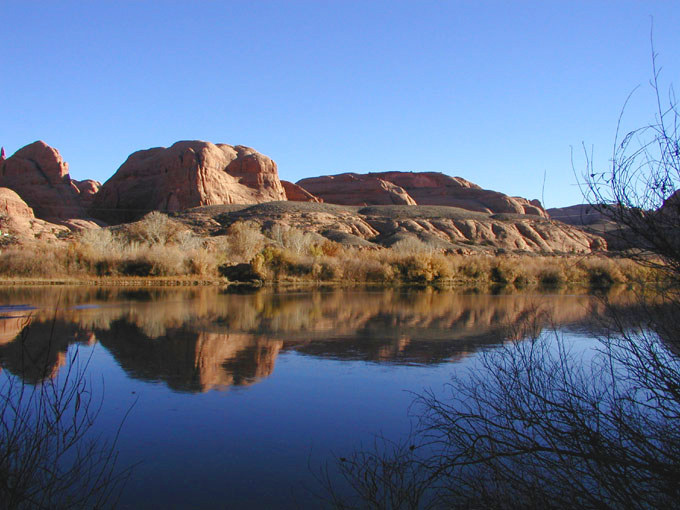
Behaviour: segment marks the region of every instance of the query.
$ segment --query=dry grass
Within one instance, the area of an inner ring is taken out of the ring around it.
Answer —
[[[659,278],[656,273],[628,259],[593,255],[587,257],[543,256],[504,254],[493,256],[483,253],[471,255],[446,254],[430,243],[411,237],[399,240],[389,248],[373,249],[346,246],[297,229],[275,226],[263,235],[257,222],[239,221],[232,224],[224,235],[211,238],[199,238],[185,226],[160,213],[151,213],[138,222],[116,229],[84,230],[74,240],[51,243],[39,243],[29,248],[5,248],[0,255],[0,275],[15,277],[100,277],[145,276],[219,278],[219,267],[241,263],[250,265],[253,273],[265,281],[335,282],[348,284],[361,283],[436,285],[463,284],[516,288],[545,287],[549,288],[571,285],[607,288],[613,285],[655,281]]]

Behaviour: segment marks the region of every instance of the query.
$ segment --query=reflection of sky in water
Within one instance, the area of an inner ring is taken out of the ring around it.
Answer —
[[[251,507],[314,506],[314,501],[303,485],[317,489],[307,463],[318,467],[329,458],[329,451],[340,453],[370,442],[376,432],[395,438],[409,430],[408,409],[415,393],[427,388],[440,392],[454,370],[475,366],[478,351],[498,345],[503,323],[525,319],[538,309],[551,315],[556,325],[575,331],[568,335],[578,349],[590,342],[582,331],[597,304],[582,296],[463,296],[447,293],[386,291],[382,292],[340,291],[321,293],[229,295],[206,289],[193,291],[87,292],[60,292],[61,312],[49,307],[52,290],[17,296],[33,298],[40,309],[33,316],[29,338],[37,341],[29,346],[38,361],[54,365],[53,375],[68,363],[68,354],[78,346],[81,357],[91,356],[89,369],[96,389],[105,391],[105,405],[97,426],[106,433],[113,431],[129,406],[136,402],[124,426],[119,445],[121,464],[140,462],[123,498],[122,508]],[[16,344],[7,330],[0,354],[5,374],[18,372]],[[54,328],[55,338],[48,349],[44,338]],[[12,296],[6,291],[0,298],[11,305]]]

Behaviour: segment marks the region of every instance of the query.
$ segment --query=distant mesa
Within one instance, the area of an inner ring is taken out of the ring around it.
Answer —
[[[167,148],[155,148],[134,152],[101,188],[95,197],[91,209],[94,216],[111,223],[120,223],[134,220],[153,210],[172,212],[205,205],[232,204],[248,204],[286,200],[286,192],[278,177],[277,165],[274,161],[251,148],[239,145],[215,144],[203,141],[180,141]]]
[[[476,212],[522,214],[549,217],[538,200],[529,201],[519,197],[510,197],[502,193],[484,189],[460,177],[451,177],[441,173],[431,172],[383,172],[362,174],[350,173],[301,179],[297,184],[325,202],[344,205],[427,205],[450,206]]]
[[[559,208],[552,208],[547,210],[551,218],[571,225],[580,226],[588,226],[596,223],[608,221],[608,218],[603,215],[601,211],[589,204],[580,204]]]

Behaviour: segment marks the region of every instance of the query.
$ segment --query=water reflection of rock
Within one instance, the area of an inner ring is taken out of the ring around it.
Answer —
[[[272,373],[277,355],[282,350],[294,350],[303,354],[340,359],[400,363],[437,363],[459,358],[507,337],[506,326],[537,316],[539,326],[553,324],[560,326],[580,324],[603,312],[603,305],[587,296],[559,296],[513,295],[507,296],[463,295],[447,292],[386,290],[373,292],[338,290],[332,292],[225,294],[214,288],[203,289],[122,291],[93,289],[60,290],[57,316],[51,341],[47,341],[55,312],[53,306],[34,313],[30,334],[32,345],[31,357],[37,366],[26,376],[29,381],[39,381],[41,373],[52,376],[64,362],[67,349],[70,343],[100,341],[130,376],[151,381],[161,381],[177,391],[196,391],[250,384]],[[0,337],[5,339],[0,348],[1,364],[13,373],[20,373],[25,363],[18,334],[10,341],[18,325],[6,321]],[[18,296],[24,302],[46,307],[56,295],[53,290],[32,289]],[[0,293],[0,304],[17,302],[5,291]],[[73,309],[82,304],[101,304],[99,308]],[[623,305],[629,299],[623,295],[616,298]],[[36,369],[41,363],[48,368],[41,372]]]
[[[14,374],[21,375],[25,381],[33,384],[55,376],[61,367],[66,364],[68,347],[75,343],[91,344],[94,340],[92,332],[82,329],[78,324],[60,319],[45,321],[36,320],[30,317],[12,317],[1,319],[2,335],[0,342],[0,360],[2,367]]]
[[[277,355],[284,342],[243,334],[224,334],[193,330],[190,326],[166,329],[163,335],[149,338],[139,326],[120,318],[112,322],[107,330],[98,330],[96,334],[100,343],[110,351],[127,373],[133,377],[148,380],[164,381],[169,387],[181,391],[204,391],[208,389],[250,384],[272,373]]]

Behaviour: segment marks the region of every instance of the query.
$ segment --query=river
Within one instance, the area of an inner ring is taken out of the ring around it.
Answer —
[[[59,377],[74,359],[88,360],[87,371],[93,390],[103,405],[94,427],[103,437],[112,436],[126,414],[117,443],[119,466],[135,466],[118,505],[122,508],[303,508],[319,506],[317,475],[335,456],[372,442],[378,433],[393,439],[406,434],[413,423],[408,411],[415,394],[427,389],[440,393],[454,372],[472,369],[480,353],[529,334],[525,324],[554,329],[569,338],[589,343],[604,305],[595,297],[575,294],[529,294],[485,295],[426,290],[343,290],[228,292],[213,287],[169,288],[19,287],[0,289],[0,361],[3,379],[19,378],[31,385]],[[624,306],[628,298],[623,294],[613,297]]]

